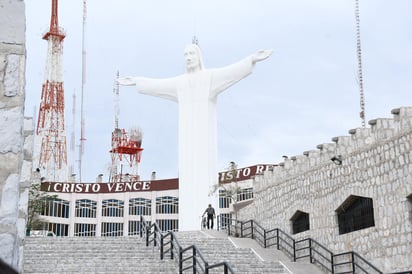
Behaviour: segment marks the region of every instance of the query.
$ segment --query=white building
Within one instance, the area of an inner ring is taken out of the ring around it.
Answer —
[[[46,182],[42,183],[42,189],[52,195],[56,194],[58,198],[48,200],[41,217],[44,222],[43,230],[51,231],[58,236],[118,236],[137,235],[140,230],[140,215],[144,217],[146,221],[157,222],[162,230],[178,230],[179,199],[178,178],[161,180],[139,181],[125,180],[119,183],[74,183]],[[253,198],[253,177],[273,167],[273,165],[257,165],[238,169],[234,172],[228,171],[219,173],[219,205],[218,214],[224,217],[228,217],[238,208],[250,203]],[[225,195],[225,190],[234,187],[238,190],[235,198],[231,199]],[[201,228],[201,219],[195,215],[194,218],[199,218],[199,231]],[[199,216],[204,213],[200,211]],[[218,222],[221,222],[219,217]]]

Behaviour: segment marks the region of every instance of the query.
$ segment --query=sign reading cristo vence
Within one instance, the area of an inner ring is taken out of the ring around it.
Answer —
[[[41,188],[42,191],[50,192],[67,193],[112,193],[131,192],[154,191],[165,190],[178,189],[178,179],[176,178],[174,179],[159,180],[147,181],[137,181],[113,183],[80,183],[58,182],[46,182],[42,183]]]

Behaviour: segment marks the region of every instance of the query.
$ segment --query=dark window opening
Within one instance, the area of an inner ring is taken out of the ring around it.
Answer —
[[[292,233],[295,234],[305,231],[309,230],[310,229],[309,218],[309,214],[298,210],[293,216],[291,219],[292,225]]]
[[[123,217],[124,215],[124,202],[120,200],[112,199],[102,200],[102,216],[107,217]]]
[[[223,213],[219,215],[218,216],[218,220],[220,223],[220,228],[223,229],[227,229],[228,226],[230,222],[231,217],[232,219],[232,214],[228,213]]]
[[[227,194],[226,190],[221,190],[223,189],[219,190],[219,208],[229,208],[231,201],[230,197],[227,196]]]
[[[128,222],[128,235],[131,236],[136,236],[140,235],[140,231],[142,227],[141,228],[141,223],[142,222],[133,220]]]
[[[346,200],[336,211],[337,213],[339,228],[339,234],[344,234],[355,231],[375,226],[374,219],[373,201],[372,198],[363,197],[351,195]]]
[[[101,225],[101,236],[114,237],[124,236],[123,235],[123,223],[116,223],[102,222]]]
[[[161,214],[178,214],[178,199],[177,197],[165,196],[164,197],[160,197],[156,198],[156,213]]]
[[[135,215],[139,216],[141,215],[150,216],[151,214],[151,201],[150,199],[138,198],[134,198],[129,200],[129,215]]]
[[[178,220],[174,219],[160,219],[155,221],[158,223],[159,227],[162,231],[177,231],[178,229]]]
[[[87,237],[92,236],[92,237],[96,236],[96,224],[77,223],[75,225],[75,230],[74,235],[76,236],[83,237]]]
[[[98,202],[87,199],[83,199],[79,200],[76,200],[75,210],[76,212],[76,217],[87,218],[96,218],[97,204],[97,203]]]
[[[45,201],[44,207],[42,209],[42,215],[47,216],[57,217],[64,218],[69,218],[70,208],[69,201],[64,200],[56,198],[47,198]]]
[[[69,232],[68,230],[69,226],[68,224],[52,223],[48,223],[48,230],[49,232],[53,232],[56,236],[68,236]]]

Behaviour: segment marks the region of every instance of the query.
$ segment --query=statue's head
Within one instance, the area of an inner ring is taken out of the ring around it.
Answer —
[[[203,63],[201,51],[199,47],[195,44],[190,44],[185,47],[184,53],[185,63],[186,61],[187,72],[194,72],[203,69]]]

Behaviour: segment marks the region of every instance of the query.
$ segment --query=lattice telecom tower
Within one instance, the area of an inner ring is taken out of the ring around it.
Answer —
[[[42,90],[36,134],[37,141],[36,143],[40,149],[39,152],[39,162],[38,164],[43,176],[47,181],[67,181],[67,158],[66,137],[64,115],[65,108],[64,97],[64,92],[62,74],[62,57],[63,41],[65,37],[65,32],[58,26],[58,0],[52,0],[52,7],[51,14],[50,29],[42,38],[48,41],[48,48],[45,69],[44,82],[42,86]]]
[[[140,162],[141,154],[143,148],[141,148],[142,138],[142,133],[140,129],[136,128],[131,128],[129,135],[126,130],[119,128],[118,118],[120,109],[119,106],[119,85],[116,80],[114,91],[115,95],[115,128],[112,134],[112,139],[111,143],[112,149],[110,150],[112,162],[109,181],[112,182],[139,181],[140,177],[138,173],[138,166]],[[119,71],[117,74],[117,79],[119,76]]]

